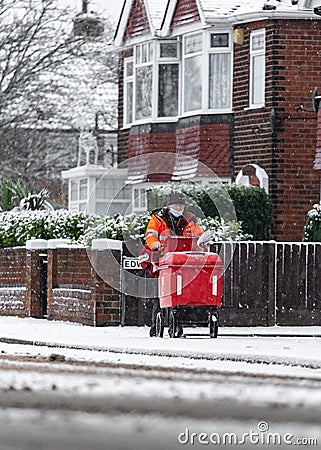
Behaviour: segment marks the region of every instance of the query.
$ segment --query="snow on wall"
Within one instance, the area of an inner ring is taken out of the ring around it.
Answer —
[[[61,288],[54,288],[52,291],[52,298],[48,305],[48,315],[50,319],[59,320],[66,320],[85,324],[89,325],[93,325],[93,303],[91,300],[91,290],[83,289]]]
[[[25,315],[25,299],[26,287],[2,287],[0,290],[0,314],[6,313],[7,315],[11,314],[20,315]]]

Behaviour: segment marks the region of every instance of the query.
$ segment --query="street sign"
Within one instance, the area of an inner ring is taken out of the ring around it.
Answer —
[[[127,270],[135,270],[142,269],[139,258],[135,258],[125,257],[127,258],[123,258],[123,268]]]

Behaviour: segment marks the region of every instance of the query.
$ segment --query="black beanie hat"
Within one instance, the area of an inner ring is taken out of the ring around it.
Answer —
[[[185,205],[186,203],[186,199],[184,194],[180,192],[173,192],[169,195],[168,204],[168,205],[175,204],[180,204]]]

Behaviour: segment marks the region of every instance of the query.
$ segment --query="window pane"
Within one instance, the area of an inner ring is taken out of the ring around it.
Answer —
[[[199,52],[203,51],[202,50],[202,33],[198,33],[193,35],[185,37],[185,46],[184,53],[187,54]]]
[[[231,55],[228,53],[219,53],[210,55],[209,66],[210,73],[209,74],[209,109],[231,108]]]
[[[264,33],[260,34],[257,34],[252,36],[252,51],[254,51],[263,50],[265,45],[265,38]]]
[[[133,82],[128,82],[126,86],[127,86],[126,95],[126,123],[132,123],[133,121]]]
[[[141,189],[141,199],[140,204],[141,202],[141,207],[144,208],[146,207],[146,193],[145,189]]]
[[[96,202],[96,214],[102,215],[106,215],[109,207],[109,203],[107,202]],[[109,211],[108,212],[109,214]]]
[[[70,184],[70,200],[73,201],[78,200],[78,182],[76,181],[71,181]]]
[[[140,190],[138,189],[134,189],[134,206],[135,208],[139,208],[140,203],[139,200]]]
[[[178,64],[163,64],[159,66],[159,81],[158,104],[158,117],[172,117],[178,115],[178,96],[179,74],[179,69]]]
[[[140,119],[148,117],[151,117],[152,109],[152,66],[147,66],[145,67],[137,68],[136,71],[136,119]]]
[[[132,76],[133,74],[133,62],[131,61],[132,62],[128,62],[126,65],[126,77]]]
[[[121,183],[122,185],[117,187],[117,189],[115,193],[115,197],[113,197],[117,200],[123,200],[130,199],[131,197],[131,187],[122,183]]]
[[[220,33],[218,34],[211,34],[211,46],[212,48],[223,47],[228,47],[229,45],[229,34],[227,33]]]
[[[136,63],[140,63],[141,61],[141,49],[140,45],[137,45],[136,48]]]
[[[252,56],[252,105],[260,104],[264,104],[265,96],[265,88],[264,90],[265,82],[265,59],[264,55]]]
[[[177,43],[161,43],[160,46],[160,57],[163,58],[175,58],[178,56],[177,53]]]
[[[202,59],[201,55],[199,56],[185,59],[184,87],[184,112],[192,111],[201,109],[202,103]]]
[[[108,198],[107,185],[106,181],[103,177],[102,179],[96,179],[96,198],[99,199],[104,199]]]
[[[86,200],[87,198],[87,179],[82,179],[84,180],[80,180],[79,185],[79,199],[82,200]]]
[[[142,63],[148,62],[149,60],[149,53],[148,55],[149,45],[147,44],[143,44],[142,47]]]
[[[135,61],[138,63],[142,63],[151,62],[153,57],[153,44],[154,43],[150,42],[141,45],[141,59]]]
[[[148,51],[149,51],[148,57],[148,61],[152,61],[153,57],[153,43],[151,42],[149,43],[149,47]]]

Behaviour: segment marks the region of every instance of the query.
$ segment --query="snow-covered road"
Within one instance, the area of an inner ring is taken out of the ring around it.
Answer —
[[[301,444],[310,448],[321,448],[320,406],[321,402],[321,347],[320,328],[254,329],[222,329],[220,338],[197,337],[177,340],[148,338],[148,328],[92,328],[72,324],[32,319],[0,318],[0,420],[7,425],[0,427],[0,450],[102,449],[107,450],[155,450],[187,448],[265,448],[276,442],[279,449]],[[252,337],[253,332],[280,336]],[[21,341],[29,341],[29,345],[22,345]]]

